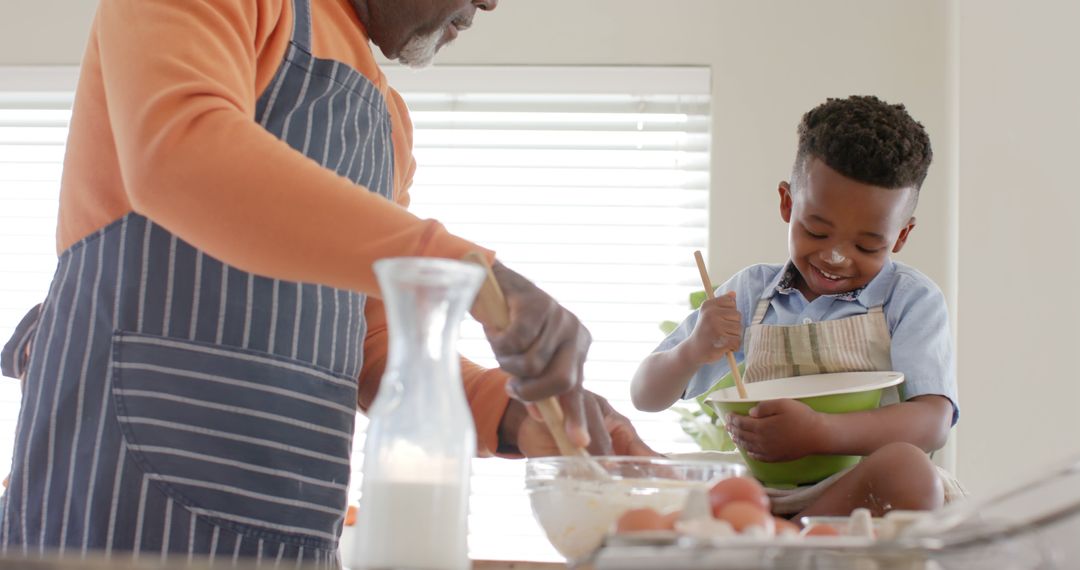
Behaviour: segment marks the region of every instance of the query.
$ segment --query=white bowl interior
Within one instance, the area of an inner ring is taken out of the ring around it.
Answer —
[[[627,510],[647,507],[665,513],[683,508],[690,491],[694,489],[706,490],[719,479],[747,474],[745,466],[737,463],[633,457],[596,457],[597,461],[612,475],[612,479],[600,479],[590,476],[590,472],[575,465],[574,458],[531,458],[527,464],[526,485],[534,515],[557,551],[571,561],[582,559],[600,546],[605,536],[621,514]]]
[[[587,481],[567,479],[540,484],[530,492],[530,502],[535,516],[550,541],[557,551],[571,561],[582,559],[599,547],[609,530],[621,514],[630,509],[649,508],[665,513],[680,509],[684,506],[688,493],[695,488],[708,489],[712,484],[702,481],[672,481],[666,485],[653,488],[639,488],[641,481],[616,480],[606,481]]]
[[[903,373],[892,371],[876,371],[874,372],[854,372],[808,375],[755,382],[746,384],[748,398],[744,399],[739,396],[736,387],[721,389],[709,395],[708,401],[731,403],[742,401],[761,401],[788,398],[792,399],[852,393],[885,388],[897,385],[904,381]]]

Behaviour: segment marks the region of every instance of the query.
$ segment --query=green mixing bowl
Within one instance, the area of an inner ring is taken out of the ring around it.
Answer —
[[[844,413],[871,410],[878,407],[884,390],[902,383],[905,377],[899,372],[888,371],[884,372],[856,372],[810,375],[755,382],[746,385],[748,399],[741,399],[735,386],[721,387],[725,384],[734,384],[726,378],[706,397],[705,402],[723,418],[731,412],[746,416],[750,409],[762,401],[787,398],[801,401],[817,411],[827,413]],[[786,462],[765,462],[752,459],[740,448],[741,455],[755,477],[767,486],[783,488],[818,482],[857,463],[862,457],[841,455],[813,455]]]

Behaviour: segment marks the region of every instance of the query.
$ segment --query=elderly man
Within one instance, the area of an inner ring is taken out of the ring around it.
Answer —
[[[40,314],[25,371],[25,391],[10,486],[3,502],[0,535],[5,552],[95,550],[193,554],[298,561],[334,561],[345,500],[354,409],[370,404],[386,358],[386,330],[371,263],[380,258],[409,255],[457,258],[479,247],[405,211],[414,164],[408,109],[377,66],[371,45],[404,64],[423,67],[439,48],[472,24],[476,10],[493,10],[498,0],[101,0],[80,74],[64,165],[57,232],[58,270]],[[489,371],[464,362],[463,375],[482,453],[547,453],[552,445],[521,403],[559,394],[572,438],[599,451],[648,453],[627,422],[601,400],[581,389],[582,366],[591,337],[575,317],[523,277],[496,262],[495,272],[510,305],[511,325],[487,335],[503,369]]]

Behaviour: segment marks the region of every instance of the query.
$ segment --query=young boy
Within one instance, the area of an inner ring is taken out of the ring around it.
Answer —
[[[662,411],[680,398],[701,395],[730,370],[723,355],[730,350],[745,364],[746,382],[810,374],[854,371],[895,370],[905,373],[900,402],[883,400],[881,408],[864,413],[822,414],[795,400],[766,401],[755,407],[748,416],[725,417],[727,429],[738,446],[754,459],[771,462],[794,460],[810,454],[866,455],[855,467],[812,486],[789,490],[770,490],[774,512],[789,515],[846,515],[859,506],[869,508],[876,517],[891,509],[932,509],[941,505],[952,481],[932,464],[926,454],[942,447],[958,417],[952,343],[945,300],[936,285],[917,270],[889,259],[905,245],[915,225],[914,209],[933,154],[926,130],[908,114],[903,105],[890,105],[873,96],[857,96],[829,100],[805,114],[798,128],[798,148],[791,181],[779,183],[780,215],[789,228],[789,260],[783,265],[757,265],[744,269],[718,288],[716,299],[708,300],[642,362],[632,382],[632,399],[639,410]]]

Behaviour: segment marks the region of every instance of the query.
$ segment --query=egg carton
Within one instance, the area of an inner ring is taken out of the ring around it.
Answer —
[[[600,551],[593,565],[596,570],[655,570],[661,568],[671,570],[800,569],[805,570],[943,570],[981,568],[1039,569],[1076,567],[1057,563],[1034,547],[1019,550],[1012,544],[961,552],[931,552],[918,549],[896,548],[884,545],[844,544],[842,540],[823,539],[812,544],[780,544],[773,542],[753,543],[724,540],[711,543],[684,544],[677,546],[647,546],[643,545],[606,547]]]
[[[983,500],[964,500],[930,513],[900,513],[888,525],[875,518],[871,527],[886,531],[876,538],[869,538],[865,520],[858,523],[850,519],[847,532],[856,536],[818,537],[811,540],[795,536],[768,537],[759,535],[691,536],[684,533],[653,533],[610,536],[589,562],[595,570],[687,570],[761,568],[820,570],[941,570],[977,568],[1006,568],[1023,570],[1080,569],[1080,456]]]

